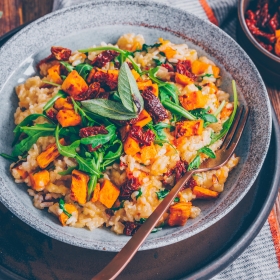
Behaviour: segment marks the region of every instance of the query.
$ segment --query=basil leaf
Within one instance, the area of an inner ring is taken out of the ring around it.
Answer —
[[[197,169],[200,165],[201,164],[200,157],[201,156],[197,155],[196,156],[191,163],[190,163],[188,167],[188,171],[195,169]]]
[[[23,139],[23,140],[14,146],[14,150],[12,152],[12,156],[16,157],[30,150],[30,149],[34,143],[36,143],[39,137],[44,137],[54,135],[55,128],[53,124],[46,123],[44,124],[38,124],[34,126],[30,127],[21,127],[21,132],[25,133],[29,136]]]
[[[108,126],[107,125],[106,129],[108,132],[108,134],[99,134],[92,136],[86,137],[81,139],[81,143],[86,145],[91,144],[92,146],[92,148],[94,148],[99,145],[102,145],[110,141],[113,136],[114,136],[116,132],[116,128],[115,125],[112,124]]]
[[[60,61],[61,64],[65,67],[68,72],[72,72],[74,70],[74,66],[73,66],[67,62],[63,61]]]
[[[93,100],[89,100],[83,101],[81,102],[83,106],[84,107],[91,112],[92,112],[101,116],[109,118],[116,120],[127,120],[132,119],[137,117],[137,113],[133,113],[129,111],[121,104],[110,100],[100,99],[91,99]]]
[[[65,207],[65,203],[63,199],[60,198],[59,203],[59,208],[63,210],[63,213],[67,215],[68,219],[69,218],[73,215],[71,214],[70,213],[66,211]]]
[[[73,170],[77,168],[77,166],[71,166],[73,167],[68,167],[67,170],[60,172],[58,172],[58,174],[63,176],[66,175],[70,175],[71,174]]]
[[[209,148],[207,147],[203,147],[197,151],[200,153],[202,153],[206,155],[210,158],[216,158],[216,157],[215,153]]]
[[[43,108],[43,112],[45,112],[54,105],[55,101],[59,98],[66,98],[67,96],[67,95],[64,91],[60,90],[59,90],[57,94],[48,101]]]
[[[47,119],[47,120],[52,122],[48,117],[42,114],[32,114],[28,116],[22,121],[22,122],[17,125],[13,131],[15,135],[14,138],[12,145],[13,147],[18,140],[22,132],[21,129],[21,127],[26,126],[33,124],[33,121],[40,117],[43,117]]]
[[[135,113],[139,113],[143,109],[144,105],[144,102],[142,97],[140,93],[136,82],[127,63],[125,62],[121,65],[120,71],[118,77],[118,90],[120,98],[124,107],[131,112]]]
[[[85,64],[87,63],[83,64],[80,64],[75,67],[75,69],[81,77],[85,80],[86,80],[88,75],[93,68],[94,67],[89,64]]]

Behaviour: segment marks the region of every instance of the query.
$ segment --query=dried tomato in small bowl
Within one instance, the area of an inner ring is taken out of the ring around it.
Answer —
[[[238,14],[240,26],[237,33],[239,42],[253,60],[265,79],[275,84],[280,84],[280,9],[280,0],[256,0],[252,1],[248,0],[239,0],[238,9]]]

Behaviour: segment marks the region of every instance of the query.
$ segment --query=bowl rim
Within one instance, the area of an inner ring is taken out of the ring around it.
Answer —
[[[249,57],[235,41],[229,35],[225,33],[216,26],[209,22],[200,18],[195,15],[183,10],[162,4],[142,0],[137,2],[126,0],[119,1],[115,0],[111,0],[112,3],[117,2],[123,4],[128,3],[132,5],[147,5],[154,8],[160,7],[164,7],[181,14],[186,14],[197,19],[202,22],[206,23],[218,31],[223,33],[223,35],[235,45],[251,63],[252,68],[255,69],[257,77],[259,78],[260,85],[262,89],[266,94],[265,99],[268,105],[268,112],[269,118],[268,131],[269,135],[264,149],[265,154],[256,170],[257,173],[251,177],[250,183],[247,187],[245,192],[241,193],[238,200],[230,205],[224,213],[221,213],[210,222],[206,223],[208,226],[202,226],[199,230],[195,230],[190,236],[202,231],[212,225],[231,211],[244,196],[252,185],[257,176],[260,171],[265,159],[269,146],[271,135],[272,118],[271,117],[271,109],[267,92],[261,77],[253,63]],[[57,240],[76,246],[103,251],[105,246],[107,251],[111,251],[114,252],[119,251],[123,242],[119,245],[117,245],[106,243],[94,242],[77,237],[73,240],[69,241],[70,234],[64,234],[62,238],[59,233],[55,233],[56,229],[50,225],[40,226],[41,227],[36,226],[36,221],[30,221],[26,216],[22,216],[16,207],[9,207],[8,201],[6,201],[0,195],[0,198],[5,206],[27,224],[33,227],[37,230]],[[59,14],[89,5],[95,6],[109,3],[104,0],[100,0],[93,2],[89,2],[83,3],[62,9],[47,15],[33,22],[20,31],[6,43],[8,44],[13,42],[27,30],[38,24],[43,22],[54,16],[58,16]],[[150,240],[142,245],[139,250],[145,250],[165,246],[177,242],[186,238],[184,233],[184,237],[173,234],[168,243],[161,238],[154,240]],[[0,51],[5,49],[5,43],[4,46],[0,48]],[[185,37],[185,34],[180,34],[180,37]],[[165,30],[169,32],[171,30]]]
[[[261,52],[276,62],[280,64],[280,57],[278,57],[275,55],[271,53],[264,48],[258,43],[249,30],[245,21],[245,0],[239,0],[238,7],[238,18],[242,29],[245,34],[252,44]]]

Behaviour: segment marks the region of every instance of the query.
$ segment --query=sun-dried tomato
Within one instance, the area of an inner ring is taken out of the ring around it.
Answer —
[[[52,120],[56,122],[57,122],[57,117],[56,119],[57,112],[55,110],[51,109],[49,109],[46,113],[47,116]]]
[[[187,170],[186,169],[186,165],[183,161],[179,160],[181,161],[177,161],[174,171],[175,171],[175,177],[177,183],[181,177],[182,178],[184,174],[185,174]]]
[[[156,123],[160,122],[164,120],[168,117],[167,113],[165,109],[158,98],[157,98],[149,88],[147,88],[142,92],[142,96],[144,100],[144,106],[145,108],[151,116],[154,122]]]
[[[65,61],[69,60],[69,58],[71,55],[72,51],[70,49],[61,47],[57,47],[53,46],[52,48],[51,46],[51,52],[52,54],[57,60],[61,61]]]
[[[191,177],[187,183],[183,186],[181,190],[188,188],[189,188],[193,189],[196,185],[197,187],[197,183],[193,177]]]
[[[188,60],[182,60],[184,61],[179,60],[176,66],[176,72],[179,72],[177,73],[185,75],[187,76],[193,80],[195,80],[197,78],[196,75],[191,72],[191,62]]]
[[[133,177],[129,178],[131,179],[126,180],[124,184],[121,186],[120,190],[120,194],[119,199],[122,200],[131,200],[131,195],[133,192],[138,190],[140,186],[139,180],[137,178]]]
[[[130,62],[126,62],[128,65],[130,69],[130,70],[134,69],[133,64]]]
[[[108,78],[106,82],[106,83],[109,87],[112,90],[116,89],[118,84],[118,76],[114,75],[115,74],[108,73]]]
[[[104,67],[106,64],[107,63],[113,60],[119,53],[113,50],[105,50],[97,55],[95,59],[93,60],[91,64],[96,66],[100,68]]]
[[[85,127],[81,129],[80,128],[79,135],[82,139],[83,138],[96,135],[99,134],[108,134],[108,132],[106,128],[104,128],[106,127],[102,125],[100,126]]]
[[[172,65],[170,64],[162,64],[160,65],[168,70],[168,72],[174,72],[174,69]]]
[[[149,129],[144,132],[142,128],[139,126],[132,126],[130,132],[129,132],[131,137],[139,143],[139,144],[149,146],[154,142],[155,136],[154,132],[153,131]]]
[[[100,83],[98,82],[93,82],[93,83],[89,85],[88,89],[86,95],[87,93],[87,99],[99,98],[100,90]]]
[[[128,236],[133,236],[137,231],[140,227],[141,225],[134,222],[127,222],[129,221],[125,222],[124,226],[125,224],[125,227],[123,233]]]
[[[40,61],[39,62],[36,66],[36,67],[39,71],[41,65],[45,63],[47,63],[54,60],[55,58],[53,54],[49,55],[49,56],[45,58]]]

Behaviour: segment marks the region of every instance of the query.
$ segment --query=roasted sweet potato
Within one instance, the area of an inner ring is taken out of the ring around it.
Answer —
[[[232,104],[231,103],[227,103],[222,110],[220,114],[221,119],[223,119],[229,117],[232,113],[234,108]]]
[[[101,189],[99,195],[99,201],[107,207],[110,208],[113,206],[118,197],[120,193],[120,190],[110,181],[106,179],[105,179],[102,184]]]
[[[152,81],[150,80],[145,81],[137,82],[137,85],[139,90],[143,90],[147,88],[148,86],[152,86]]]
[[[78,212],[78,211],[75,205],[66,203],[65,205],[64,203],[64,207],[66,211],[70,214],[73,214],[74,212]],[[63,226],[66,226],[66,223],[69,218],[64,212],[59,215],[59,220]]]
[[[152,142],[150,146],[144,146],[142,147],[140,152],[141,154],[141,159],[144,163],[145,162],[149,160],[154,159],[157,154],[156,148],[155,147],[153,143]]]
[[[82,172],[75,169],[72,172],[71,194],[71,197],[73,201],[76,201],[80,204],[84,204],[86,203],[87,193],[88,186],[87,185],[89,180],[89,176],[83,172]]]
[[[275,47],[275,54],[278,56],[280,56],[280,38],[279,36],[275,44],[275,45],[274,49]]]
[[[13,176],[17,179],[26,179],[28,176],[28,172],[20,168],[20,165],[17,166],[11,169],[14,170],[15,170],[17,174],[15,176],[13,172],[12,171]]]
[[[36,160],[40,168],[43,169],[45,168],[60,155],[57,148],[56,143],[49,145],[46,150],[39,155]],[[67,144],[66,143],[64,139],[62,139],[64,138],[60,139],[60,143],[63,145]]]
[[[119,70],[108,70],[108,79],[106,83],[109,86],[111,90],[114,90],[116,87],[117,89],[118,81]]]
[[[212,65],[212,69],[214,77],[217,78],[219,77],[220,69],[219,67],[215,66]]]
[[[187,137],[197,135],[201,135],[203,130],[203,120],[197,120],[191,121],[187,120],[185,121],[181,121],[176,123],[176,127],[175,134],[177,138],[182,137],[182,136]]]
[[[49,77],[54,83],[61,84],[63,83],[63,81],[60,76],[60,65],[58,64],[53,66],[48,69],[48,75]]]
[[[177,84],[178,83],[185,86],[193,83],[194,82],[193,79],[192,79],[189,77],[185,75],[181,74],[180,74],[176,72],[175,76],[175,80]]]
[[[196,75],[200,75],[204,73],[205,73],[205,72],[209,66],[210,65],[206,63],[198,60],[196,60],[192,62],[191,69],[192,73]]]
[[[77,96],[84,93],[88,90],[88,86],[84,79],[80,76],[76,70],[71,71],[64,81],[61,87],[62,89],[75,99]]]
[[[37,191],[41,191],[46,187],[50,180],[50,176],[48,171],[47,170],[43,170],[36,173],[30,174],[29,176],[32,188]]]
[[[170,214],[167,222],[169,226],[183,226],[186,224],[187,220],[190,216],[191,212],[191,208],[192,204],[191,202],[180,202],[178,203],[173,205],[169,207]]]
[[[171,47],[166,47],[165,50],[162,51],[165,53],[166,57],[168,60],[172,58],[173,58],[173,56],[178,52]]]
[[[137,81],[140,77],[140,75],[136,70],[132,69],[131,71],[133,76],[134,76],[135,80]]]
[[[210,199],[218,197],[219,193],[215,191],[210,190],[202,187],[196,186],[193,189],[193,194],[196,195],[197,200],[198,199]]]
[[[140,152],[140,147],[138,142],[132,138],[133,137],[128,136],[124,144],[124,150],[126,154],[133,156],[137,153]]]
[[[67,98],[59,98],[55,101],[54,106],[54,108],[58,110],[64,109],[67,110],[73,110],[74,108],[73,104],[69,102],[68,102]]]
[[[152,119],[149,113],[144,109],[143,109],[139,115],[138,120],[135,124],[135,126],[138,126],[143,127],[147,124],[152,121]]]
[[[58,112],[56,117],[57,117],[58,122],[60,123],[62,127],[76,126],[80,124],[81,124],[82,120],[81,116],[78,114],[73,110],[65,110],[63,109]]]
[[[191,92],[187,94],[183,95],[179,97],[180,102],[185,109],[188,110],[193,110],[199,108],[203,108],[206,104],[208,100],[208,95],[203,95],[201,91],[194,91],[196,92]]]
[[[95,202],[99,200],[100,189],[100,185],[101,184],[97,183],[93,193],[93,195],[91,199],[91,202]]]

